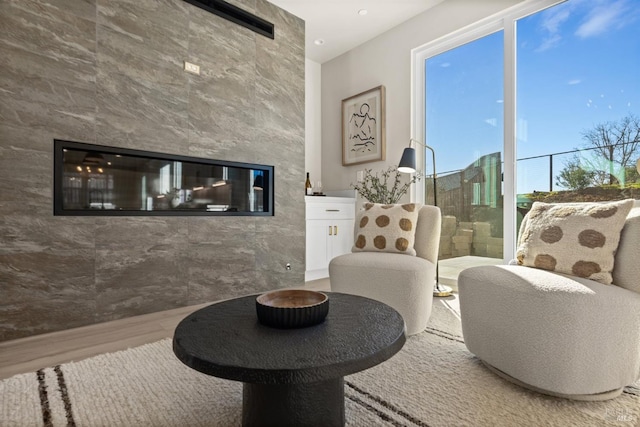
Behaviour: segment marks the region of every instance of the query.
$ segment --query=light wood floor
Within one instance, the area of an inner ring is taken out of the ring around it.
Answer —
[[[172,337],[176,326],[185,316],[211,303],[199,305],[181,308],[93,325],[3,342],[0,342],[0,379],[8,378],[16,374],[36,371],[41,368],[68,362],[81,360],[99,354],[121,350],[157,341],[164,338]],[[303,289],[330,291],[329,278],[307,282]]]

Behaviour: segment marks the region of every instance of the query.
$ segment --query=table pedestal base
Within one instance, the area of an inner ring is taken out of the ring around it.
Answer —
[[[304,426],[341,427],[345,425],[344,379],[340,378],[322,382],[280,385],[271,385],[247,383],[243,383],[243,426],[250,427],[258,426],[262,427],[273,426],[281,427],[288,426]]]

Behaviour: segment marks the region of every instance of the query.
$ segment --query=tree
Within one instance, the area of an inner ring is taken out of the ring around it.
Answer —
[[[598,155],[605,159],[610,169],[602,171],[609,174],[609,184],[621,181],[615,177],[614,168],[616,164],[624,168],[630,167],[632,162],[637,158],[636,154],[640,146],[640,120],[632,113],[617,121],[600,123],[596,125],[593,129],[583,132],[582,136],[590,148],[594,148]]]
[[[557,184],[565,188],[572,190],[581,190],[590,186],[593,182],[595,176],[595,172],[586,170],[581,167],[578,159],[574,159],[567,163],[564,169],[560,173],[557,180]]]
[[[626,167],[625,169],[625,173],[626,183],[633,183],[640,182],[640,170],[639,172],[637,168],[634,164],[634,166]]]
[[[626,182],[625,176],[626,176],[624,167],[614,161],[611,161],[601,155],[594,150],[590,150],[588,151],[584,151],[582,157],[580,159],[580,164],[582,168],[593,173],[593,177],[591,186],[601,186],[617,182],[619,184],[625,184]]]
[[[558,176],[557,184],[569,189],[581,189],[591,186],[597,186],[616,183],[621,184],[636,181],[638,175],[633,172],[640,148],[640,119],[632,113],[617,121],[611,121],[598,124],[591,129],[583,132],[582,136],[586,143],[585,147],[580,150],[581,156],[573,159],[568,162]]]

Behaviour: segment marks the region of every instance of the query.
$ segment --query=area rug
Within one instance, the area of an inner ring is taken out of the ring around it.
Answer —
[[[345,378],[346,412],[347,426],[570,426],[640,426],[640,383],[627,387],[621,397],[605,402],[576,402],[546,396],[522,389],[494,375],[466,350],[460,332],[460,324],[455,311],[448,308],[446,300],[436,300],[427,331],[409,338],[403,349],[388,361],[368,370]],[[166,339],[155,343],[40,370],[34,373],[18,375],[0,382],[0,426],[9,426],[215,426],[228,427],[241,425],[242,387],[240,383],[210,377],[190,369],[176,359],[171,349],[171,340]]]

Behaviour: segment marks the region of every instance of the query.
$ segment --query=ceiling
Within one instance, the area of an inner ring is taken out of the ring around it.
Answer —
[[[272,3],[305,20],[306,40],[306,58],[321,63],[328,61],[379,35],[405,21],[442,2],[444,0],[268,0]],[[315,40],[323,40],[325,44],[319,45],[315,44]],[[367,11],[363,16],[357,12],[363,9]]]

